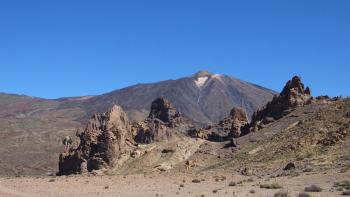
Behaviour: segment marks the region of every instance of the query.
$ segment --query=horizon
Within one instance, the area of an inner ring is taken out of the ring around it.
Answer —
[[[262,88],[266,88],[266,87],[260,85],[258,84],[251,83],[251,82],[236,78],[236,77],[228,75],[221,73],[214,73],[207,70],[200,70],[190,75],[172,79],[165,79],[158,81],[152,82],[138,83],[130,85],[131,86],[122,87],[118,89],[112,89],[111,91],[105,92],[101,94],[97,95],[80,95],[64,97],[50,98],[39,97],[31,95],[21,94],[16,93],[2,92],[0,90],[0,94],[12,94],[22,96],[26,96],[35,98],[46,99],[52,100],[69,98],[82,97],[87,97],[91,96],[91,97],[109,93],[115,91],[121,90],[122,89],[131,87],[137,85],[142,85],[158,83],[170,80],[179,80],[184,78],[193,77],[197,74],[203,72],[207,72],[211,75],[222,75],[226,76],[254,85],[261,86]],[[292,77],[296,76],[300,76],[298,75],[294,75],[284,83],[284,85],[279,89],[281,90],[276,90],[270,89],[268,88],[266,89],[273,91],[277,93],[280,93],[288,81],[292,79]],[[304,83],[305,87],[309,87],[305,84]],[[303,79],[301,77],[302,81],[303,83]],[[311,92],[312,94],[312,90],[311,88]]]
[[[165,2],[154,0],[145,2],[139,1],[126,2],[104,1],[103,3],[95,1],[53,1],[49,2],[38,0],[23,2],[14,0],[0,2],[0,43],[0,65],[2,72],[0,79],[0,92],[50,99],[80,96],[98,95],[137,84],[152,83],[165,80],[187,77],[200,70],[207,70],[213,73],[226,75],[276,91],[280,92],[287,81],[295,75],[301,76],[304,84],[310,87],[313,95],[350,96],[350,87],[345,83],[350,72],[350,23],[350,2],[343,0],[335,2],[325,0],[319,1],[279,1],[271,0],[262,2],[224,1],[217,3],[210,1],[189,1]]]

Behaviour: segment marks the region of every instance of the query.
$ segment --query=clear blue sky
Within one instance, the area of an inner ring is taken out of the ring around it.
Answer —
[[[288,79],[297,74],[303,77],[305,84],[310,85],[314,95],[324,94],[350,96],[350,0],[278,0],[274,1],[248,0],[237,1],[231,0],[157,0],[130,0],[120,1],[94,0],[0,0],[0,92],[18,93],[47,98],[53,98],[83,95],[95,95],[138,83],[151,82],[190,75],[199,70],[205,69],[215,73],[226,74],[279,91]]]

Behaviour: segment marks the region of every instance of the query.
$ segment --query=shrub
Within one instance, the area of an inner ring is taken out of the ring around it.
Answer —
[[[299,196],[300,197],[311,197],[311,195],[307,193],[303,192],[304,193],[300,193]]]
[[[198,183],[202,182],[198,179],[194,179],[193,181],[192,179],[192,183]]]
[[[229,183],[229,186],[233,187],[236,186],[236,182],[232,181]]]
[[[334,183],[334,186],[340,188],[342,188],[346,190],[350,190],[350,181],[341,181],[343,182],[338,182]]]
[[[282,186],[275,182],[275,183],[266,184],[262,184],[261,183],[260,188],[267,189],[279,189],[284,188]]]
[[[322,190],[323,189],[316,185],[312,185],[310,186],[305,188],[304,191],[307,192],[321,192]]]
[[[350,196],[350,191],[346,191],[341,194],[345,196]]]
[[[274,197],[288,197],[288,194],[284,191],[280,191],[276,193],[275,192]]]

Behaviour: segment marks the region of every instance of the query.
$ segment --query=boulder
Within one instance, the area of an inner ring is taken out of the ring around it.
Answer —
[[[291,162],[287,164],[283,169],[285,171],[295,170],[296,168],[295,164]]]

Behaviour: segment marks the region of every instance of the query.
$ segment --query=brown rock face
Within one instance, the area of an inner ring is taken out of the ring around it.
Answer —
[[[241,108],[233,108],[230,113],[232,122],[230,133],[230,137],[232,137],[236,138],[240,137],[241,133],[241,128],[247,124],[248,122],[248,120],[246,112]]]
[[[150,119],[158,119],[164,123],[168,124],[171,128],[171,126],[175,126],[176,121],[181,117],[181,115],[169,101],[163,98],[159,98],[155,100],[154,100],[151,105],[151,109],[150,113],[148,117]]]
[[[264,124],[267,124],[281,118],[296,108],[296,107],[305,105],[310,103],[312,99],[311,94],[309,87],[304,88],[304,84],[301,81],[300,77],[294,76],[291,80],[287,82],[280,95],[274,97],[271,102],[270,102],[262,109],[254,113],[251,123],[245,132],[256,131],[262,128]]]
[[[130,152],[134,147],[134,142],[131,133],[131,128],[126,115],[122,108],[118,106],[113,106],[108,112],[101,114],[95,114],[88,123],[84,132],[79,135],[80,143],[76,149],[60,155],[59,166],[59,174],[62,175],[82,173],[94,170],[106,169],[115,166],[116,162],[121,155]]]
[[[230,140],[230,139],[239,137],[241,133],[241,128],[248,123],[247,115],[246,115],[245,111],[241,108],[233,108],[230,113],[230,117],[226,118],[218,123],[217,125],[210,126],[206,128],[196,129],[190,130],[189,135],[193,137],[204,139],[211,141],[218,142]]]
[[[151,143],[155,141],[160,141],[169,139],[173,134],[174,131],[180,131],[180,133],[184,133],[190,128],[194,126],[187,118],[183,117],[181,113],[177,111],[169,101],[163,98],[158,98],[152,102],[151,106],[151,110],[149,115],[147,119],[145,120],[134,124],[132,129],[135,136],[134,140],[138,143]]]

